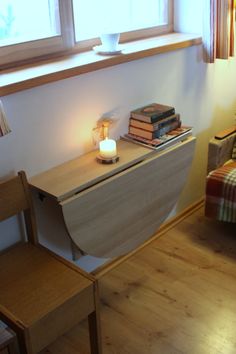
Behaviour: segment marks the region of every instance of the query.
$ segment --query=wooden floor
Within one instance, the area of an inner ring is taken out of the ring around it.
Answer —
[[[232,224],[223,224],[205,219],[202,208],[198,210],[164,235],[146,247],[137,254],[102,277],[100,281],[101,303],[101,317],[104,354],[178,354],[182,353],[193,354],[236,354],[236,226]],[[64,354],[89,353],[87,323],[84,322],[41,353]]]

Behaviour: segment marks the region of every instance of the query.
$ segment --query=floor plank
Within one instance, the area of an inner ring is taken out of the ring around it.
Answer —
[[[203,214],[203,209],[199,209],[160,238],[153,242],[100,279],[101,307],[101,316],[104,354],[236,354],[236,339],[235,335],[236,317],[236,225],[216,222],[205,218]],[[41,354],[49,353],[54,354],[88,354],[89,350],[87,323],[84,322],[44,350]]]

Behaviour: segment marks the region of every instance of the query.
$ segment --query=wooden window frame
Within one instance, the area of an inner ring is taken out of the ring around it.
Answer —
[[[59,12],[61,28],[61,34],[49,38],[34,40],[23,43],[19,43],[2,47],[0,49],[0,67],[7,68],[5,67],[17,66],[17,63],[30,62],[36,58],[43,57],[47,57],[51,54],[58,53],[65,51],[71,48],[74,44],[73,27],[72,4],[72,0],[63,1],[65,0],[58,0],[59,8]]]
[[[100,44],[100,38],[95,38],[90,40],[82,41],[76,43],[75,40],[73,16],[73,7],[72,0],[58,0],[59,5],[61,28],[61,35],[55,36],[50,38],[37,40],[24,43],[15,44],[10,46],[1,47],[0,62],[0,70],[20,66],[27,63],[32,63],[35,61],[48,59],[63,55],[78,53],[91,50],[93,46]],[[149,38],[156,36],[173,32],[173,0],[168,0],[168,24],[151,28],[132,31],[121,34],[120,41],[121,43],[128,42],[140,39]]]
[[[144,29],[137,30],[121,33],[120,38],[120,43],[122,43],[148,38],[155,37],[159,35],[165,34],[173,32],[173,6],[173,0],[167,0],[168,2],[168,10],[167,8],[168,14],[168,21],[166,25],[162,25]],[[98,38],[93,38],[93,39],[76,42],[73,48],[74,53],[75,52],[80,52],[84,51],[91,50],[93,46],[101,44],[100,39]]]

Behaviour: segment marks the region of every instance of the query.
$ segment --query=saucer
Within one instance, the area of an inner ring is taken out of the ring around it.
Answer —
[[[97,53],[103,55],[113,55],[120,54],[122,51],[122,49],[120,45],[117,46],[117,50],[111,51],[103,49],[103,46],[102,45],[98,45],[98,46],[93,47],[93,50]]]

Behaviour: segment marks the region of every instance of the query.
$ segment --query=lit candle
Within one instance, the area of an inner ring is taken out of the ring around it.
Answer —
[[[103,158],[107,159],[115,157],[117,154],[116,146],[116,142],[114,140],[106,138],[106,139],[100,142],[99,144],[100,156]]]

